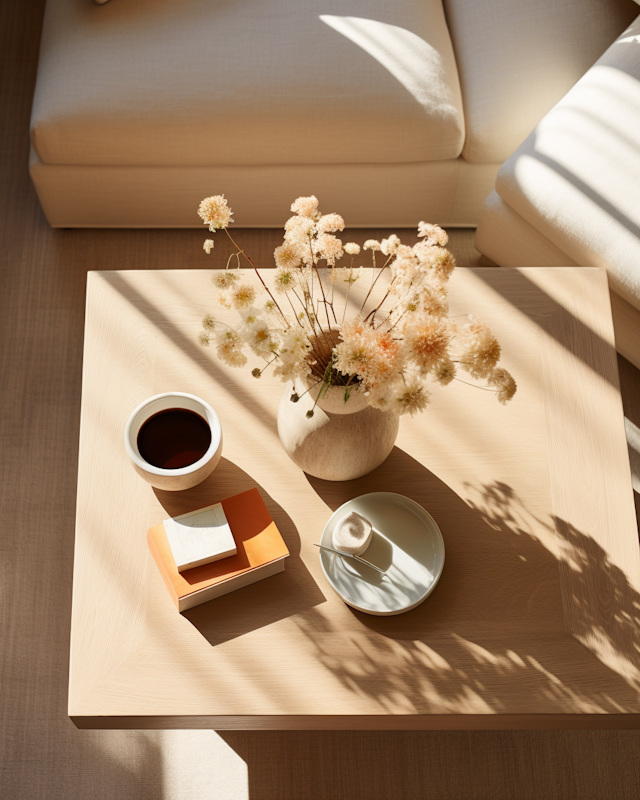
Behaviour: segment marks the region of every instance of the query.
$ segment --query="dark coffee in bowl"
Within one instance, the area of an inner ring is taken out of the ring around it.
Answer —
[[[147,463],[160,468],[169,469],[177,469],[189,466],[203,457],[209,448],[212,437],[209,425],[203,417],[191,410],[179,408],[172,408],[158,412],[145,421],[138,434],[137,443],[140,454]]]

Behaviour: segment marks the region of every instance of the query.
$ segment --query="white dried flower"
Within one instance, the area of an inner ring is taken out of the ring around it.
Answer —
[[[344,251],[349,255],[354,256],[360,254],[360,247],[357,243],[349,242],[344,245]]]
[[[438,283],[432,284],[425,280],[418,282],[416,281],[409,294],[404,300],[404,307],[408,313],[407,323],[411,323],[411,316],[417,313],[422,314],[427,314],[434,317],[442,317],[447,314],[449,309],[446,290],[444,286]],[[418,274],[422,276],[423,272]]]
[[[297,267],[301,264],[302,257],[301,246],[299,242],[295,240],[285,240],[283,244],[276,248],[274,252],[274,258],[277,267],[290,269]]]
[[[327,261],[328,266],[334,266],[336,261],[340,259],[343,255],[342,241],[336,237],[327,233],[323,233],[314,240],[313,245],[314,254],[318,257]]]
[[[231,209],[228,206],[227,201],[222,194],[206,198],[201,201],[198,210],[198,214],[206,225],[207,223],[211,232],[228,227],[229,223],[233,222]]]
[[[425,241],[430,245],[437,245],[443,247],[448,243],[448,236],[446,232],[437,225],[424,222],[420,222],[418,226],[418,237],[425,237]]]
[[[493,372],[500,358],[501,352],[500,344],[489,328],[475,316],[469,315],[470,322],[463,327],[459,340],[465,350],[460,358],[460,364],[473,378],[488,378]]]
[[[270,298],[265,301],[264,308],[264,312],[269,315],[276,313],[277,307],[274,301]]]
[[[304,330],[296,326],[282,335],[281,347],[278,352],[279,359],[273,373],[284,381],[298,377],[303,378],[310,373],[313,361],[310,357],[311,345]]]
[[[389,256],[394,254],[401,243],[401,241],[397,235],[393,234],[388,238],[382,240],[381,245],[381,250],[383,254]]]
[[[442,363],[438,365],[434,371],[434,375],[436,379],[441,385],[445,386],[452,382],[456,375],[456,369],[455,365],[451,359],[445,359]]]
[[[343,217],[335,213],[321,216],[316,225],[316,229],[319,234],[327,233],[331,233],[344,230],[345,224]]]
[[[409,357],[415,364],[422,376],[430,371],[436,369],[443,363],[449,360],[449,354],[448,350],[451,339],[450,332],[445,320],[431,319],[427,317],[405,329],[405,346]]]
[[[248,360],[242,351],[243,342],[238,333],[232,330],[226,330],[216,335],[217,354],[220,359],[230,366],[241,367],[245,365]]]
[[[329,283],[344,282],[351,285],[357,281],[361,277],[365,274],[363,267],[356,268],[342,267],[333,267],[330,271],[328,277]]]
[[[230,300],[232,304],[236,309],[240,309],[250,307],[253,303],[256,297],[256,291],[254,287],[246,283],[240,283],[232,287]]]
[[[504,405],[513,397],[517,389],[517,384],[509,372],[503,368],[495,368],[488,378],[489,385],[496,389],[497,398],[500,403]]]
[[[394,398],[394,403],[400,414],[408,413],[412,416],[417,413],[425,409],[429,401],[430,395],[418,378],[414,378],[405,384],[396,394]]]
[[[296,283],[297,283],[295,271],[291,268],[281,267],[275,271],[273,284],[275,291],[280,293],[285,292],[295,287]]]
[[[379,251],[381,250],[381,243],[374,239],[370,239],[365,241],[363,248],[364,250]]]
[[[203,346],[209,346],[210,344],[211,339],[211,335],[206,331],[201,331],[199,335],[199,343]]]
[[[211,314],[206,314],[202,321],[202,325],[205,330],[209,331],[213,331],[215,328],[215,321]]]
[[[212,277],[212,281],[217,288],[222,290],[229,289],[233,284],[233,283],[239,279],[238,273],[224,269],[226,270],[216,271]]]
[[[315,232],[315,224],[313,220],[309,218],[296,215],[288,219],[284,226],[285,233],[290,236],[285,235],[285,239],[302,237],[306,238]]]
[[[435,278],[444,282],[448,279],[451,273],[455,268],[456,264],[453,255],[447,250],[438,246],[429,244],[425,241],[417,243],[413,248],[413,252],[418,259],[423,269],[430,271]]]
[[[203,248],[206,253],[209,255],[214,246],[214,240],[212,239],[206,239],[203,244]]]
[[[392,292],[397,294],[409,288],[413,281],[418,271],[418,263],[416,258],[412,257],[410,258],[398,258],[393,261],[391,265],[391,272],[394,278]]]
[[[229,291],[222,291],[217,294],[216,298],[216,302],[220,305],[226,308],[231,309],[231,296]]]
[[[300,216],[315,219],[319,214],[318,206],[319,204],[317,197],[313,196],[307,197],[299,197],[291,206],[291,211]]]
[[[241,332],[242,339],[246,342],[255,354],[264,357],[268,356],[276,348],[268,324],[265,320],[254,317],[252,322],[248,322],[242,327]]]

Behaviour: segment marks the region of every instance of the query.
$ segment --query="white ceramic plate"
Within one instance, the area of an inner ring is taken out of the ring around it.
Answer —
[[[374,530],[372,542],[361,557],[386,570],[385,576],[353,559],[319,549],[320,562],[327,579],[339,596],[350,606],[363,612],[375,615],[396,615],[412,609],[424,601],[434,588],[442,572],[445,555],[444,541],[440,530],[431,515],[417,503],[401,495],[387,492],[377,492],[360,496],[344,504],[334,512],[324,529],[320,544],[332,547],[332,536],[335,525],[346,514],[354,511],[371,521]]]

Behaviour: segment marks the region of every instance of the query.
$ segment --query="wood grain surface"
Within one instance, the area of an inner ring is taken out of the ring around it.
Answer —
[[[210,271],[99,272],[88,274],[70,668],[69,713],[80,726],[107,716],[139,728],[151,717],[159,727],[174,717],[196,717],[198,726],[259,728],[344,727],[400,727],[464,726],[463,715],[486,715],[488,727],[537,727],[546,713],[548,726],[574,725],[578,714],[587,728],[595,715],[630,714],[627,724],[640,726],[637,608],[640,597],[640,559],[605,272],[588,268],[456,270],[449,287],[452,315],[473,311],[488,323],[503,345],[502,361],[520,384],[515,400],[503,408],[492,394],[460,383],[435,388],[428,411],[402,421],[396,447],[383,465],[364,478],[338,483],[309,478],[284,455],[274,424],[282,383],[266,375],[257,382],[247,369],[228,368],[197,341],[201,317],[214,307]],[[314,547],[331,512],[346,500],[371,490],[405,494],[427,508],[441,527],[448,556],[439,586],[423,605],[398,617],[376,618],[348,609],[324,579]],[[146,529],[168,516],[211,503],[252,486],[259,488],[292,553],[283,574],[178,616],[145,546]],[[146,397],[164,391],[187,391],[210,401],[221,419],[225,444],[221,463],[203,484],[180,493],[154,491],[130,468],[121,439],[128,413]],[[230,322],[234,313],[217,308],[215,315]]]
[[[0,588],[3,593],[0,662],[0,764],[3,794],[23,800],[112,800],[115,796],[124,800],[306,800],[428,798],[443,800],[610,800],[636,800],[640,785],[640,731],[423,731],[244,731],[178,730],[78,730],[67,716],[69,641],[85,290],[88,269],[180,269],[207,265],[199,235],[191,231],[51,231],[45,222],[27,173],[29,121],[44,0],[19,3],[0,3],[0,245],[0,341],[2,413],[0,417],[0,462],[3,532],[0,538]],[[621,389],[628,424],[640,429],[640,372],[619,356]],[[266,266],[279,239],[278,231],[240,231],[243,244]],[[451,248],[462,266],[476,265],[472,231],[451,231]],[[349,231],[349,238],[361,242],[373,233]],[[640,468],[636,468],[636,500],[640,510]]]

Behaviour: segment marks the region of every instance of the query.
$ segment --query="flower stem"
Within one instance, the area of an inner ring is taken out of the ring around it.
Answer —
[[[286,324],[287,329],[291,327],[279,304],[267,286],[262,277],[250,258],[242,248],[236,243],[226,227],[225,226],[225,231],[231,242],[235,246],[239,253],[241,253],[254,270],[264,288],[271,298]]]

